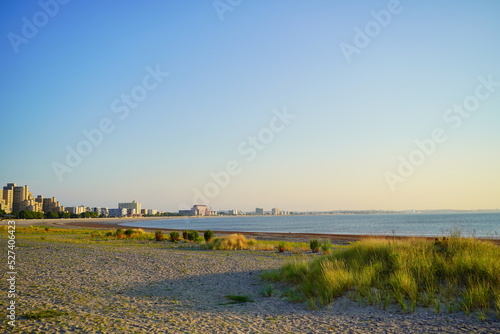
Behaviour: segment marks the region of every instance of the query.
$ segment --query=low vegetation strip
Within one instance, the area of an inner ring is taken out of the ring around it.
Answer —
[[[473,239],[452,237],[433,241],[412,239],[403,241],[391,240],[366,240],[357,242],[345,249],[315,259],[311,261],[297,259],[281,268],[278,272],[268,272],[263,274],[263,278],[291,283],[311,306],[331,304],[335,298],[347,293],[355,300],[368,302],[385,308],[392,303],[398,303],[405,312],[415,311],[416,306],[433,307],[438,314],[442,310],[453,312],[462,310],[468,314],[475,312],[481,318],[486,318],[490,313],[500,317],[500,248],[488,242]]]

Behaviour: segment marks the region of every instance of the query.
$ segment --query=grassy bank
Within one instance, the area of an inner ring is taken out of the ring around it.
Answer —
[[[21,242],[24,238],[31,239],[36,239],[47,242],[59,242],[75,244],[134,245],[132,244],[179,248],[177,247],[181,247],[218,250],[247,250],[270,251],[278,250],[279,245],[283,251],[298,253],[308,251],[309,247],[308,243],[261,240],[249,239],[240,234],[236,234],[223,237],[214,237],[208,240],[193,231],[175,232],[170,233],[146,232],[141,229],[131,229],[133,228],[111,230],[101,229],[97,230],[91,229],[69,229],[38,225],[39,226],[16,227],[16,233],[19,237],[18,241]],[[0,226],[0,234],[7,235],[7,226]]]
[[[284,266],[281,270],[262,274],[264,278],[290,283],[305,299],[311,307],[332,303],[335,298],[348,292],[352,299],[386,308],[393,303],[397,303],[406,312],[414,311],[417,306],[431,307],[438,313],[443,311],[452,312],[463,310],[468,314],[475,312],[480,318],[486,318],[490,313],[500,317],[500,248],[490,243],[474,239],[455,238],[451,237],[434,241],[422,240],[391,241],[377,240],[367,240],[354,243],[350,247],[310,261],[304,260],[297,260]]]

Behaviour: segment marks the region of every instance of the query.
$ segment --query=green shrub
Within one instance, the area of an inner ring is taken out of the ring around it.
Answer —
[[[184,240],[188,240],[188,233],[190,233],[186,230],[182,231],[182,237]]]
[[[124,233],[126,237],[130,238],[134,233],[134,230],[131,228],[127,228],[129,229],[126,229]]]
[[[191,231],[187,232],[187,240],[191,241],[195,241],[199,238],[199,234],[198,231]]]
[[[214,234],[214,232],[210,230],[208,230],[204,232],[204,238],[206,242],[209,242],[212,238],[213,240]]]
[[[179,241],[180,237],[180,233],[177,231],[173,231],[169,233],[170,240],[171,242],[175,242]]]
[[[155,240],[158,241],[162,241],[163,239],[163,235],[162,231],[159,230],[155,232]]]
[[[318,253],[319,251],[320,246],[320,242],[316,239],[312,239],[311,241],[310,239],[310,249],[311,249],[313,253]]]

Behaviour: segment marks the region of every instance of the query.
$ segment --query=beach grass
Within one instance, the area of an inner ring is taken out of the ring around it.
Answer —
[[[247,250],[250,246],[254,245],[256,241],[253,239],[247,239],[244,235],[240,234],[232,234],[225,237],[220,237],[212,239],[212,241],[206,244],[209,249],[216,250]]]
[[[311,260],[295,258],[279,270],[263,273],[262,278],[273,281],[282,281],[292,285],[300,292],[311,307],[317,304],[325,306],[348,292],[352,299],[386,308],[390,304],[396,303],[406,312],[413,312],[418,306],[433,307],[436,312],[443,310],[451,312],[462,310],[468,314],[475,313],[480,317],[490,314],[500,316],[500,248],[489,242],[469,238],[452,237],[433,240],[412,239],[404,240],[388,240],[370,239],[357,242],[342,250]]]

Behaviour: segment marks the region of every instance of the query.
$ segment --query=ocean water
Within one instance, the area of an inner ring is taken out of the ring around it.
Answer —
[[[318,215],[284,216],[252,216],[181,218],[125,223],[120,225],[149,228],[164,228],[194,230],[233,231],[246,232],[312,233],[323,234],[383,235],[410,236],[447,236],[458,231],[465,237],[491,238],[500,239],[500,213],[462,213],[460,214],[380,214],[358,215]]]

